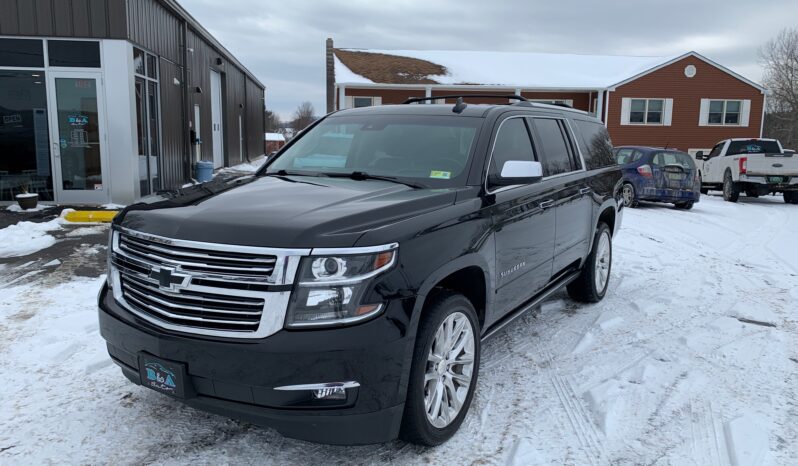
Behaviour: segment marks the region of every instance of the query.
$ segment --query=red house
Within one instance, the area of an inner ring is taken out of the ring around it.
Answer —
[[[660,57],[461,51],[334,49],[332,39],[327,39],[327,110],[387,104],[398,104],[411,97],[432,97],[456,94],[522,95],[530,100],[553,103],[564,103],[598,116],[606,124],[615,145],[643,145],[676,148],[693,153],[698,150],[708,151],[717,141],[727,138],[761,137],[765,95],[764,87],[695,52],[688,52],[676,56]],[[496,103],[496,99],[473,98],[465,101],[475,103]]]

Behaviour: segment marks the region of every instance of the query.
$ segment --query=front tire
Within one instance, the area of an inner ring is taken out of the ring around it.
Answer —
[[[675,206],[677,209],[688,210],[692,209],[694,205],[694,201],[688,201],[686,202],[676,203]]]
[[[440,292],[425,308],[419,326],[411,369],[408,392],[400,434],[401,438],[412,443],[435,447],[451,438],[463,422],[472,401],[478,378],[480,358],[480,343],[479,322],[473,305],[464,295],[448,292]]]
[[[798,204],[798,192],[794,192],[786,191],[783,194],[784,202],[790,204]]]
[[[725,201],[736,203],[739,197],[740,191],[739,185],[733,181],[731,173],[727,171],[724,176],[723,189],[723,197]]]
[[[608,225],[602,222],[598,226],[591,251],[583,266],[581,273],[574,281],[567,285],[567,290],[570,297],[578,302],[593,303],[600,301],[604,296],[608,287],[612,261],[612,235]]]

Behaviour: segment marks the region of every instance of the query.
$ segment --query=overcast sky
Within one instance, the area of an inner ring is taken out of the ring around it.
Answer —
[[[287,120],[300,102],[310,100],[320,115],[325,112],[325,39],[332,36],[336,47],[398,49],[482,50],[631,55],[671,55],[694,50],[757,82],[762,78],[756,49],[784,27],[798,27],[798,0],[671,0],[665,1],[643,0],[478,0],[349,0],[341,2],[313,0],[180,0],[181,4],[249,68],[267,87],[266,106]]]

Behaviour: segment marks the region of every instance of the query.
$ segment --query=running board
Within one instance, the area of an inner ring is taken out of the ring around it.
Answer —
[[[563,277],[546,288],[537,296],[531,300],[517,308],[503,317],[491,326],[489,330],[482,336],[481,341],[486,341],[519,317],[525,313],[538,305],[563,287],[567,285],[578,277],[581,271],[577,270]]]

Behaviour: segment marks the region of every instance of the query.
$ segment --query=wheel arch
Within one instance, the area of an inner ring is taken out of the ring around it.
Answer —
[[[419,290],[413,312],[412,325],[416,328],[426,306],[437,291],[444,289],[462,294],[468,298],[473,304],[479,319],[480,326],[483,327],[486,320],[487,312],[490,306],[489,299],[490,294],[488,290],[493,290],[493,284],[490,273],[490,268],[481,255],[475,254],[461,257],[444,265],[431,274],[424,282]]]

